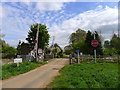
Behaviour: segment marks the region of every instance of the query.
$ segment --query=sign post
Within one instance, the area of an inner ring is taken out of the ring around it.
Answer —
[[[80,63],[79,56],[79,54],[80,50],[76,50],[78,57],[78,63]]]
[[[42,54],[42,48],[38,48],[38,54]]]
[[[92,40],[91,44],[94,48],[94,54],[95,58],[94,63],[96,63],[96,47],[98,46],[98,42],[99,41],[95,40],[95,33],[94,36],[94,40]]]
[[[22,62],[22,58],[15,58],[14,61],[14,63],[17,63],[17,67],[18,67],[20,62]]]

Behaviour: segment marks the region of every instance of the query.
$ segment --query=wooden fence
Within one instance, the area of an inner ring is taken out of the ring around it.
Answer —
[[[108,56],[110,57],[106,56],[97,56],[96,59],[97,62],[100,63],[119,63],[120,61],[120,56]],[[82,55],[79,57],[80,61],[81,62],[94,62],[94,56],[90,55]]]

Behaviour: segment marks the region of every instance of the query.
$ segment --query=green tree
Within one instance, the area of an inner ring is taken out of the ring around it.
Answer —
[[[107,56],[112,56],[117,54],[117,52],[115,48],[105,48],[104,51],[104,55]]]
[[[68,55],[72,52],[72,48],[71,44],[64,47],[64,53]]]
[[[5,41],[0,39],[0,43],[2,47],[1,53],[2,51],[2,57],[5,58],[11,58],[15,56],[17,52],[16,48],[12,47],[7,44],[6,43]]]
[[[91,45],[91,41],[94,39],[92,33],[89,31],[88,31],[86,36],[85,45],[85,49],[86,47],[85,52],[85,54],[89,54],[93,55],[93,47]]]
[[[70,37],[69,43],[70,41],[70,43],[74,43],[82,39],[85,39],[86,35],[86,32],[84,30],[80,29],[79,28],[76,32],[71,34]]]
[[[61,47],[56,43],[54,45],[53,53],[55,56],[56,57],[61,57],[63,53],[63,51]]]
[[[104,48],[110,48],[110,41],[106,40],[105,42],[104,40]]]
[[[103,50],[100,37],[98,33],[96,32],[98,31],[95,31],[95,35],[96,39],[98,42],[98,46],[96,48],[97,51],[97,55],[103,55]],[[93,35],[94,37],[94,34]]]
[[[18,53],[16,54],[21,55],[26,55],[32,50],[29,43],[26,43],[19,41],[19,43],[17,47]]]
[[[48,45],[50,36],[47,30],[47,26],[45,25],[39,24],[33,24],[32,26],[31,24],[30,31],[28,33],[28,37],[25,39],[30,43],[32,50],[34,47],[34,41],[36,38],[36,34],[38,29],[38,25],[39,25],[39,30],[38,43],[38,48],[42,48],[44,50],[46,47]]]
[[[88,31],[85,42],[85,49],[86,47],[85,52],[86,54],[90,54],[93,55],[94,54],[93,51],[95,48],[97,51],[97,55],[103,55],[102,45],[101,42],[100,37],[97,32],[96,30],[95,33],[92,33],[89,31]],[[98,45],[98,46],[94,48],[91,44],[91,41],[94,40],[94,34],[95,34],[95,40],[97,40],[99,44]]]
[[[80,52],[85,53],[85,48],[86,50],[85,45],[85,40],[79,40],[78,42],[73,44],[73,51],[80,50]]]
[[[114,34],[111,40],[110,41],[110,46],[111,48],[115,48],[118,54],[120,54],[120,38],[118,37],[116,37],[118,36]]]
[[[82,48],[79,47],[83,47],[83,44],[85,40],[86,36],[86,32],[84,30],[80,29],[77,30],[77,31],[71,34],[69,39],[71,40],[69,40],[70,46],[65,47],[67,51],[68,50],[74,52],[76,51],[74,50],[78,50]],[[81,44],[81,42],[82,42],[82,43]],[[67,50],[67,48],[68,48],[68,49]],[[72,50],[69,50],[70,49]]]

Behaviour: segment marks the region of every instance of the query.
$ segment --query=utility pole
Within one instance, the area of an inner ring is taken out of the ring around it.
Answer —
[[[50,55],[52,54],[54,46],[55,36],[53,36],[53,38],[51,50]],[[54,54],[53,57],[54,59]]]
[[[120,0],[118,3],[118,38],[120,38],[120,14],[119,16],[120,10]]]
[[[96,63],[96,48],[94,46],[94,53],[95,59],[94,63]],[[94,32],[94,41],[96,39],[95,34]]]
[[[120,31],[118,26],[118,38],[120,38]]]
[[[38,56],[37,58],[38,54],[38,42],[39,30],[39,22],[38,25],[36,36],[36,41],[35,45],[36,53],[36,61],[38,61]]]

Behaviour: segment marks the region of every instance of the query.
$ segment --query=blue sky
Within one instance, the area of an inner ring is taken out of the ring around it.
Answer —
[[[59,44],[62,48],[63,47],[68,44],[69,39],[68,39],[70,34],[73,32],[74,32],[79,28],[83,29],[87,31],[88,30],[94,31],[95,30],[99,32],[101,31],[102,36],[104,40],[109,39],[111,38],[113,31],[117,34],[117,21],[118,13],[117,9],[118,3],[116,2],[68,2],[31,2],[28,0],[30,2],[2,2],[2,5],[0,5],[0,9],[2,6],[2,15],[0,15],[0,19],[2,20],[2,33],[6,35],[3,39],[10,45],[16,47],[18,43],[19,40],[26,42],[25,39],[27,36],[29,29],[30,25],[39,22],[39,23],[47,25],[49,33],[51,36],[50,43],[51,45],[52,36],[55,36],[55,42]]]

